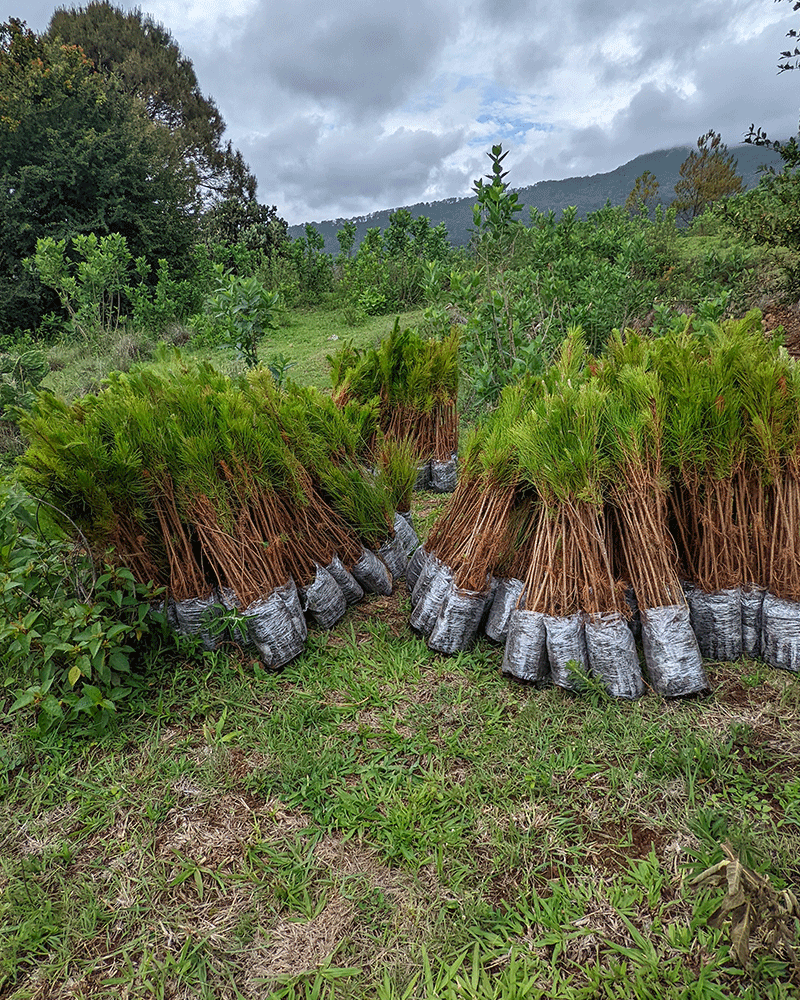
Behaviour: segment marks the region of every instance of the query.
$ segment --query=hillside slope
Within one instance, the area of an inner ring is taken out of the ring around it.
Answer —
[[[600,208],[608,201],[617,206],[624,203],[637,177],[647,169],[658,178],[663,204],[668,204],[673,198],[680,167],[693,147],[681,146],[641,155],[610,172],[558,180],[541,181],[531,186],[518,188],[521,203],[526,207],[520,219],[527,224],[531,207],[543,212],[555,211],[558,217],[566,207],[575,206],[580,217]],[[426,215],[434,226],[444,222],[453,245],[466,245],[470,238],[474,197],[461,197],[404,206],[415,216]],[[762,164],[777,165],[781,161],[775,152],[743,143],[731,149],[738,159],[738,172],[742,175],[746,189],[755,186],[759,179],[759,168]],[[370,227],[387,228],[392,208],[353,218],[357,226],[357,245]],[[345,219],[338,219],[312,223],[324,237],[326,252],[337,253],[339,248],[336,235]],[[298,225],[289,228],[290,236],[303,236],[304,226]]]

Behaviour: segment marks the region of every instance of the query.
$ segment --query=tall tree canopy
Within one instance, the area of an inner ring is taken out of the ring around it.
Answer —
[[[181,154],[192,169],[200,196],[255,198],[256,180],[239,153],[223,141],[225,123],[214,101],[202,94],[190,59],[183,55],[177,43],[165,27],[139,9],[127,12],[105,0],[93,0],[84,7],[59,8],[54,13],[47,31],[47,38],[80,46],[101,73],[115,76],[125,92],[142,100],[150,119],[168,128]]]
[[[134,256],[144,254],[150,259],[166,258],[179,272],[194,238],[196,201],[190,169],[180,155],[169,131],[146,115],[144,103],[124,92],[115,78],[99,74],[80,47],[33,34],[20,20],[12,19],[0,26],[0,333],[35,326],[47,304],[42,288],[27,275],[21,260],[33,252],[38,237],[64,238],[79,233],[123,233]]]

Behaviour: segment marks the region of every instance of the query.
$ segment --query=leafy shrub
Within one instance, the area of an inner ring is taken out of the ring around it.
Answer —
[[[292,241],[285,253],[294,266],[296,277],[295,305],[316,305],[322,303],[333,288],[333,259],[331,255],[324,252],[325,241],[323,236],[312,225],[308,224],[304,227],[306,235]]]
[[[90,720],[101,727],[107,724],[132,690],[132,670],[143,640],[156,626],[149,612],[156,595],[153,590],[136,585],[129,570],[105,568],[86,590],[84,581],[91,578],[87,558],[77,560],[74,546],[52,525],[45,534],[29,497],[10,493],[0,497],[0,657],[3,687],[12,700],[9,710],[31,721],[33,734],[41,734],[55,726]]]
[[[400,209],[390,215],[390,225],[382,232],[378,226],[368,230],[354,257],[339,256],[338,265],[340,276],[337,291],[348,321],[355,325],[360,315],[384,315],[435,300],[440,293],[447,264],[454,258],[454,252],[449,244],[445,225],[432,227],[426,216],[414,218],[408,210]]]
[[[206,314],[198,319],[195,324],[199,341],[207,345],[226,344],[232,346],[249,367],[253,367],[258,363],[257,350],[259,340],[267,331],[277,327],[276,313],[279,303],[279,293],[271,292],[264,287],[258,277],[245,277],[222,273],[219,265],[217,287],[206,303]]]
[[[135,260],[135,268],[140,280],[138,285],[126,287],[126,293],[132,307],[132,316],[135,326],[159,333],[165,330],[169,325],[185,319],[198,310],[202,302],[197,283],[186,279],[176,279],[171,276],[168,261],[160,258],[156,271],[156,281],[154,285],[148,284],[152,269],[143,256]]]
[[[80,234],[71,238],[69,247],[66,239],[58,240],[48,237],[37,239],[35,255],[22,261],[44,284],[56,292],[74,333],[88,341],[118,327],[123,317],[123,298],[128,282],[128,273],[132,258],[125,237],[119,234],[112,234],[98,238],[95,234]]]

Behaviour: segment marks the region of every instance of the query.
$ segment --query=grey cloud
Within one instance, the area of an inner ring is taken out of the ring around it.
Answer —
[[[515,24],[523,20],[529,23],[533,20],[537,20],[544,15],[547,8],[544,2],[535,2],[535,0],[482,0],[478,5],[476,13],[479,21],[487,21],[494,25],[506,25]]]
[[[765,99],[764,92],[774,94],[774,54],[771,31],[765,30],[759,37],[737,45],[732,43],[724,50],[696,61],[693,74],[694,92],[687,96],[674,87],[648,83],[639,86],[626,107],[615,116],[607,128],[593,126],[575,130],[555,153],[541,160],[536,177],[564,177],[610,170],[641,153],[677,145],[694,145],[700,135],[711,129],[719,132],[729,148],[740,143],[751,122],[761,125],[774,138],[784,138],[797,131],[798,117],[795,88],[786,86],[784,102]],[[533,172],[535,165],[532,161],[527,168]]]
[[[399,129],[385,136],[376,126],[356,127],[333,131],[318,127],[314,138],[302,134],[303,122],[297,122],[241,144],[242,150],[260,178],[259,199],[268,202],[278,201],[291,221],[305,221],[310,213],[322,218],[364,213],[380,206],[389,207],[420,200],[427,187],[442,188],[441,193],[431,195],[429,201],[446,196],[454,174],[443,162],[464,142],[462,129],[440,134],[424,130]]]
[[[786,31],[797,19],[786,2],[787,17],[744,43],[733,42],[732,18],[771,16],[769,0],[663,0],[658,4],[641,0],[562,0],[417,0],[379,7],[374,0],[346,0],[324,7],[315,0],[255,0],[207,10],[199,21],[176,18],[175,10],[201,10],[197,0],[150,0],[144,7],[164,23],[194,63],[202,91],[214,98],[229,126],[229,135],[259,177],[259,196],[292,222],[362,213],[383,207],[466,194],[474,178],[488,170],[483,152],[492,141],[510,141],[512,181],[517,184],[613,169],[637,154],[672,145],[694,144],[700,134],[714,127],[732,147],[753,121],[780,138],[797,130],[797,73],[776,78],[776,64]],[[574,98],[563,84],[564,70],[596,79],[597,125],[573,128]],[[57,0],[27,0],[12,15],[25,17],[35,31],[45,29]],[[518,102],[521,116],[557,126],[551,134],[508,132],[516,122]],[[473,89],[462,98],[453,80],[485,81],[482,96]],[[625,106],[608,122],[599,103],[605,99]],[[426,123],[400,130],[391,124],[396,113],[398,121]],[[487,113],[498,130],[494,138],[491,123],[478,127]],[[617,37],[631,45],[610,52]]]
[[[289,95],[311,99],[341,109],[351,116],[363,118],[394,107],[432,71],[447,39],[458,29],[454,8],[440,0],[417,0],[392,6],[376,5],[373,0],[345,0],[323,12],[316,0],[300,0],[288,5],[271,0],[264,0],[243,19],[237,48],[239,69],[256,88],[262,81],[275,82]]]

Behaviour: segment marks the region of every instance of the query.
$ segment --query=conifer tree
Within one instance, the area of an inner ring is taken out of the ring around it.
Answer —
[[[689,221],[702,214],[708,206],[719,200],[741,192],[743,188],[743,178],[736,173],[737,161],[728,151],[719,134],[711,130],[697,139],[697,151],[692,150],[680,168],[680,179],[675,186],[676,197],[674,203],[679,218]]]
[[[625,202],[625,210],[632,215],[638,215],[644,206],[649,211],[654,208],[658,198],[660,185],[658,179],[649,170],[645,170],[641,175],[636,178],[634,185]]]

